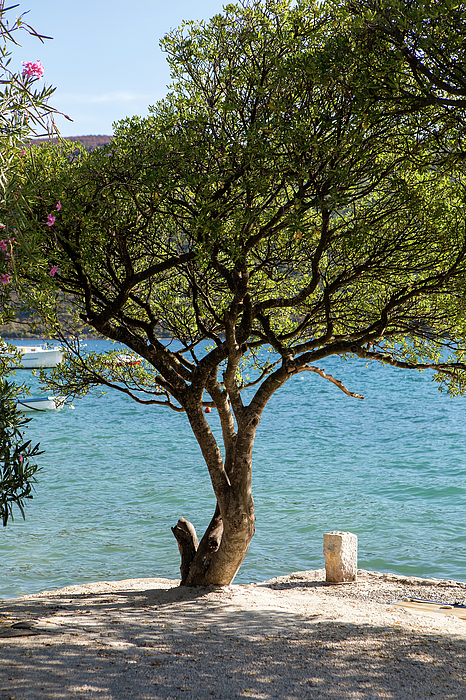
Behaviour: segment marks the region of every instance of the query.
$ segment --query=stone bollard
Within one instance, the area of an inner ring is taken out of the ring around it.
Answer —
[[[323,551],[325,556],[326,582],[335,583],[353,582],[357,580],[357,536],[349,532],[333,531],[323,535],[324,542]]]

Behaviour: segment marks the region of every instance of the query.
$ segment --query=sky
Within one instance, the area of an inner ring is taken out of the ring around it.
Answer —
[[[49,103],[70,117],[73,121],[58,117],[56,122],[62,136],[113,134],[112,123],[132,115],[146,116],[149,106],[165,96],[170,79],[166,57],[159,47],[159,41],[170,29],[178,27],[183,20],[205,20],[222,11],[225,0],[96,0],[17,0],[19,7],[10,13],[28,11],[25,20],[38,32],[54,38],[43,43],[23,32],[15,34],[22,47],[14,47],[11,68],[22,71],[22,61],[41,61],[44,67],[43,83],[57,88]]]

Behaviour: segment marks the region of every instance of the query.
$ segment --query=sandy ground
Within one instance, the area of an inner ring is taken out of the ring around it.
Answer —
[[[405,700],[413,698],[466,699],[466,620],[456,616],[466,611],[454,607],[424,612],[392,605],[395,601],[411,596],[453,604],[466,604],[466,584],[447,581],[400,578],[392,575],[360,571],[357,583],[335,586],[325,585],[323,570],[298,573],[257,584],[205,589],[181,589],[176,581],[161,579],[140,579],[75,586],[20,598],[0,600],[0,698],[19,700],[116,700],[274,698],[282,700],[347,698],[356,700],[382,698]]]

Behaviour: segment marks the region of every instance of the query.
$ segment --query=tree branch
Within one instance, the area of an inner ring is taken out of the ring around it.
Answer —
[[[331,375],[326,373],[324,370],[314,366],[307,365],[298,369],[293,373],[298,373],[306,371],[312,372],[317,374],[323,378],[326,379],[335,385],[344,393],[349,396],[360,399],[364,399],[364,396],[350,391],[345,387],[341,381],[336,379]]]

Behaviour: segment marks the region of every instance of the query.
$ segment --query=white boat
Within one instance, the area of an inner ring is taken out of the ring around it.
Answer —
[[[22,412],[26,412],[30,411],[37,412],[42,412],[50,410],[58,410],[63,408],[66,399],[63,395],[58,397],[35,397],[19,399],[17,402],[17,408]]]
[[[123,354],[118,354],[110,359],[105,363],[109,366],[117,367],[126,366],[136,366],[140,365],[141,361],[142,360],[135,355]]]
[[[59,363],[63,361],[63,355],[62,348],[58,347],[49,348],[44,345],[30,346],[26,346],[19,345],[14,347],[21,356],[19,361],[21,367],[25,369],[41,368],[51,368],[56,367]],[[12,364],[15,364],[15,355],[11,353],[1,353],[1,357],[12,357]]]

